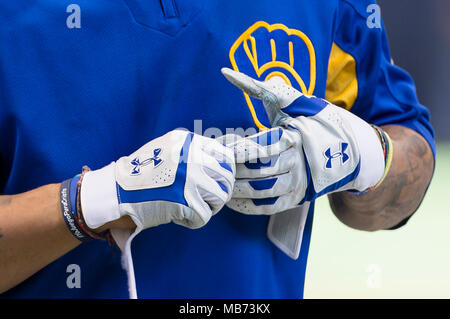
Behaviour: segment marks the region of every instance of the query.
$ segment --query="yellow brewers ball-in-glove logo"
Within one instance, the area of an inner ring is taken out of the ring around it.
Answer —
[[[312,95],[315,89],[316,77],[316,60],[314,47],[310,39],[302,32],[298,30],[289,28],[282,24],[269,24],[262,21],[258,21],[245,31],[235,42],[230,49],[229,56],[233,69],[244,73],[261,81],[266,81],[275,76],[280,77],[289,85],[294,87],[305,94]],[[270,124],[261,101],[250,97],[244,92],[244,96],[254,121],[258,128],[262,129],[266,129]]]

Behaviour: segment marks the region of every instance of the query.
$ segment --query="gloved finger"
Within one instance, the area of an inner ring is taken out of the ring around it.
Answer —
[[[264,98],[264,83],[256,80],[240,72],[237,72],[231,69],[227,68],[222,68],[221,71],[228,81],[229,81],[234,85],[252,97],[260,99]],[[272,98],[276,100],[276,96],[272,94],[273,96]]]
[[[244,137],[237,134],[231,133],[229,133],[216,138],[215,140],[222,144],[226,146],[234,143],[243,138]]]
[[[235,143],[230,145],[234,152],[235,159],[237,164],[246,162],[253,163],[257,163],[259,158],[267,158],[278,155],[282,152],[295,145],[299,145],[301,142],[301,134],[297,131],[292,131],[283,129],[279,127],[276,127],[239,140]]]
[[[235,175],[233,169],[235,172],[235,167],[230,167],[227,163],[223,162],[219,162],[216,158],[208,154],[204,153],[203,156],[203,160],[202,164],[203,170],[208,176],[215,180],[224,191],[230,196],[231,196],[235,181]]]
[[[293,192],[280,196],[269,198],[258,199],[240,198],[233,198],[225,205],[231,209],[244,214],[255,215],[272,215],[289,209],[294,207],[299,204],[294,190]]]
[[[237,72],[228,68],[222,68],[221,72],[230,82],[252,97],[262,100],[271,125],[276,126],[281,121],[289,116],[281,110],[283,108],[290,104],[294,99],[302,94],[295,89],[285,84],[279,82],[279,80],[274,78],[265,82],[258,81],[240,72]]]
[[[214,158],[206,154],[204,154],[205,157],[209,157],[208,162],[212,160],[216,161],[202,166],[202,174],[198,176],[196,180],[197,188],[202,188],[206,191],[214,194],[224,202],[227,202],[231,197],[235,181],[234,176],[231,172],[221,167]]]
[[[206,162],[213,164],[217,162],[224,169],[234,174],[236,170],[235,167],[235,157],[233,149],[222,144],[217,139],[213,140],[205,137],[200,137],[208,140],[206,142],[202,147],[203,152],[210,156],[209,158],[205,158]],[[213,169],[215,167],[210,167]]]
[[[225,202],[229,200],[231,197],[233,192],[234,186],[234,180],[231,180],[227,178],[215,171],[208,168],[209,167],[204,167],[204,172],[211,178],[212,178],[222,191],[220,194],[225,193],[225,194],[226,195],[222,196]]]
[[[229,68],[222,68],[221,71],[228,81],[252,97],[257,98],[269,103],[278,104],[281,109],[293,102],[294,100],[303,95],[300,91],[289,85],[280,77],[276,76],[264,82],[256,80],[243,73],[235,71]]]
[[[213,216],[223,208],[227,201],[227,200],[220,196],[218,196],[218,193],[201,188],[199,189],[200,193],[204,201],[210,206],[212,213]]]
[[[236,179],[252,179],[263,178],[276,175],[280,175],[289,171],[293,169],[298,161],[300,155],[298,149],[292,147],[287,150],[277,155],[267,158],[262,158],[253,163],[247,162],[240,164],[236,164]]]
[[[203,226],[208,222],[212,215],[216,214],[225,204],[229,198],[226,187],[222,186],[214,179],[208,175],[202,170],[200,174],[197,175],[195,182],[188,180],[186,182],[186,187],[190,190],[191,196],[188,202],[189,206],[187,210],[183,208],[183,212],[178,217],[182,215],[182,219],[178,218],[178,224],[191,228],[197,228]],[[171,220],[175,220],[177,216],[173,216]]]
[[[192,229],[196,229],[204,226],[210,219],[212,215],[211,208],[208,204],[202,201],[197,201],[195,204],[195,209],[188,207],[184,207],[180,209],[182,209],[182,213],[176,216],[172,216],[171,221],[176,224]]]
[[[204,181],[200,182],[197,186],[197,190],[200,197],[203,202],[207,204],[211,211],[212,215],[216,214],[226,203],[230,198],[230,197],[226,189],[223,185],[212,178],[208,176],[209,177],[204,177]]]
[[[188,160],[192,163],[195,163],[201,167],[207,167],[218,172],[234,182],[235,166],[234,153],[232,149],[227,147],[212,139],[200,136],[196,136],[201,143],[201,147],[194,152],[190,152]],[[206,142],[200,140],[202,139],[206,139]]]
[[[269,178],[261,179],[241,180],[237,180],[234,187],[232,199],[240,198],[257,199],[267,198],[271,198],[288,194],[294,190],[295,186],[293,174],[290,172],[284,174],[275,176]]]

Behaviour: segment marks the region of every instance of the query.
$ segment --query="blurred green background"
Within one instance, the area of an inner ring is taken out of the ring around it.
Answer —
[[[304,298],[450,298],[450,203],[450,121],[448,101],[450,100],[450,18],[450,0],[378,0],[388,37],[391,53],[395,63],[409,72],[415,81],[419,100],[430,109],[432,123],[435,130],[438,145],[435,174],[427,194],[420,208],[404,227],[391,231],[366,232],[354,230],[341,223],[330,210],[327,198],[323,197],[317,202],[316,207],[306,277]]]
[[[434,177],[423,203],[406,225],[400,229],[388,231],[366,232],[351,229],[340,222],[330,210],[327,198],[323,197],[317,201],[306,275],[304,298],[450,298],[450,210],[448,206],[450,202],[450,143],[439,143],[437,150],[437,159]]]

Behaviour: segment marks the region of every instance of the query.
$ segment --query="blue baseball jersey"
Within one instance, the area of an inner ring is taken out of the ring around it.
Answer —
[[[230,0],[76,0],[40,0],[32,1],[17,0],[0,2],[0,194],[16,194],[50,183],[60,182],[79,173],[84,164],[96,170],[123,156],[130,154],[148,141],[180,127],[212,137],[227,133],[227,128],[258,129],[270,125],[260,102],[245,95],[226,80],[219,71],[226,65],[263,81],[277,75],[304,93],[324,98],[356,114],[370,123],[403,125],[420,133],[435,148],[427,109],[419,103],[411,77],[392,62],[383,25],[371,0],[258,0],[252,1]],[[242,215],[225,207],[203,228],[192,230],[171,223],[145,230],[132,243],[138,296],[142,298],[302,298],[313,216],[312,204],[304,228],[299,259],[291,259],[274,246],[266,237],[268,217]],[[120,254],[103,241],[92,241],[79,246],[1,296],[7,298],[128,298],[126,272],[121,268]],[[74,264],[79,266],[81,278],[80,287],[68,288],[67,281]]]

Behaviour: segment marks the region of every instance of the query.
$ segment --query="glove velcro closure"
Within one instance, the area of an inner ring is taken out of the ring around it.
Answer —
[[[99,227],[109,222],[120,218],[121,216],[119,208],[119,204],[117,198],[117,193],[115,175],[115,167],[116,163],[112,161],[112,163],[98,170],[88,172],[85,174],[81,188],[81,206],[85,222],[89,228],[94,229]]]

